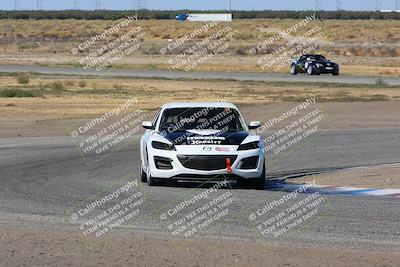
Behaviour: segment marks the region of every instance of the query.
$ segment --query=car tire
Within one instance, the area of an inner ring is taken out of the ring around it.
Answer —
[[[309,75],[314,75],[315,74],[314,67],[311,65],[309,65],[307,69],[308,76]]]
[[[155,179],[156,178],[151,177],[151,174],[148,178],[147,176],[147,182],[148,186],[155,186],[157,183]]]
[[[265,162],[263,165],[263,169],[262,173],[260,177],[254,180],[254,189],[260,190],[264,190],[265,188]]]
[[[295,65],[292,65],[291,68],[291,72],[290,70],[291,75],[297,75],[298,73],[298,72]]]
[[[264,162],[263,169],[261,176],[258,178],[250,179],[238,180],[238,186],[241,187],[250,188],[258,190],[264,190],[265,188],[265,164]]]
[[[339,70],[335,71],[331,74],[334,76],[338,76],[339,74]]]
[[[147,181],[147,175],[145,171],[144,172],[143,167],[141,167],[141,182],[146,183]]]

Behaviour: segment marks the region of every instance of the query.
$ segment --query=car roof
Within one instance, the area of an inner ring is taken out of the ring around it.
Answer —
[[[163,109],[176,108],[196,108],[201,107],[199,108],[206,107],[227,108],[232,108],[237,109],[237,108],[234,104],[226,102],[170,102],[172,103],[168,103],[164,104],[161,108]]]
[[[325,57],[325,56],[318,54],[305,54],[302,56],[310,57],[311,56],[315,56],[313,57],[318,56]]]

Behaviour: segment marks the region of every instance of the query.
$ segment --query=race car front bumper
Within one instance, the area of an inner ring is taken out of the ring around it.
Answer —
[[[337,73],[339,70],[339,66],[328,66],[322,65],[324,66],[317,66],[316,69],[318,73],[323,74],[328,74]]]
[[[176,146],[176,151],[172,151],[152,149],[149,154],[149,159],[150,175],[154,178],[184,180],[221,180],[219,179],[236,180],[257,178],[262,175],[264,162],[264,154],[262,149],[257,149],[237,151],[237,146],[231,146],[222,148],[215,146],[207,146],[212,151],[204,151],[204,146]],[[229,168],[227,165],[227,158],[229,163]],[[224,152],[217,151],[218,149]]]

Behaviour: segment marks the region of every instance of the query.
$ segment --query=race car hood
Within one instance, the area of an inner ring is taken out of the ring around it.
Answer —
[[[240,145],[243,141],[249,134],[247,131],[232,131],[228,132],[212,130],[189,130],[185,131],[176,131],[171,133],[167,133],[162,135],[167,139],[174,145]]]

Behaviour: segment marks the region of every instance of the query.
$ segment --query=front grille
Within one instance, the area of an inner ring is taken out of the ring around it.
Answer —
[[[256,169],[258,165],[258,161],[259,157],[258,156],[254,156],[252,157],[246,158],[242,160],[242,164],[240,168],[243,169]]]
[[[174,168],[173,167],[171,163],[172,161],[172,159],[161,157],[155,156],[154,158],[155,164],[157,169],[165,170],[169,170]]]
[[[239,176],[234,174],[228,174],[212,175],[208,175],[190,174],[181,174],[174,176],[170,179],[177,180],[197,181],[214,181],[233,180],[239,180],[243,178]]]
[[[181,163],[185,168],[192,169],[208,171],[226,169],[226,158],[230,158],[231,162],[231,165],[233,165],[237,157],[236,155],[177,155],[178,158]]]

